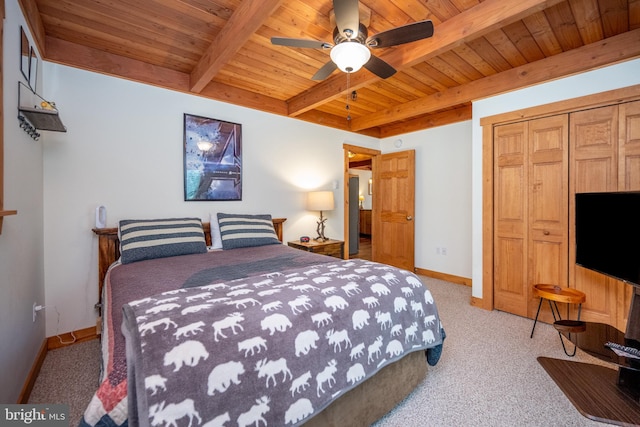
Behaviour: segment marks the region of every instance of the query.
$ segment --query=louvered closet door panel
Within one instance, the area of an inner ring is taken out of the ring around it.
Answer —
[[[640,100],[635,102],[620,104],[619,109],[619,125],[618,188],[623,191],[640,191]],[[632,287],[623,283],[618,283],[618,289],[623,297],[618,299],[618,306],[617,327],[621,330],[625,330],[632,292]]]
[[[526,142],[528,123],[519,123],[495,127],[494,132],[494,293],[494,305],[496,309],[524,316],[527,316],[527,299],[528,299],[526,262],[527,246],[526,238],[527,226],[527,165],[526,161],[527,153]]]
[[[568,286],[568,115],[560,115],[529,121],[528,137],[528,273],[527,288],[530,295],[533,285],[537,283],[554,284],[560,286]],[[530,297],[529,302],[529,315],[534,317],[539,299]],[[548,318],[543,320],[552,321],[552,316]],[[546,311],[540,314],[547,315]]]
[[[571,220],[570,237],[571,244],[570,255],[571,274],[570,281],[573,287],[586,293],[587,299],[582,309],[582,318],[586,320],[616,325],[616,299],[618,284],[615,280],[575,265],[575,193],[616,191],[618,172],[617,161],[618,109],[617,105],[572,113],[570,117],[571,127],[570,133],[572,166],[570,181],[571,192],[570,203],[570,214]]]

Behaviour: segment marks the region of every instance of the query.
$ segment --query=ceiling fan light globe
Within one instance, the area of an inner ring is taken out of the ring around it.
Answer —
[[[356,72],[370,59],[371,53],[369,49],[364,45],[357,42],[351,42],[347,41],[336,45],[332,49],[330,53],[331,59],[341,71],[349,73]]]

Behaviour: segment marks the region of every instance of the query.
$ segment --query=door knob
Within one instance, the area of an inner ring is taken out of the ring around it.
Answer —
[[[411,221],[413,219],[412,216],[409,215],[406,217],[407,221]]]

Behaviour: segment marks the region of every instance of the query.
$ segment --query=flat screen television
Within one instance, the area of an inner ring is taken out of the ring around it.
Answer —
[[[640,286],[640,192],[609,192],[605,193],[576,193],[575,201],[576,264],[629,283],[636,286]]]

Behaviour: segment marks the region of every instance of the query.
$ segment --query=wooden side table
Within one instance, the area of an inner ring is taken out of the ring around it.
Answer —
[[[576,347],[571,355],[567,352],[561,332],[578,332],[584,329],[584,322],[580,322],[581,305],[585,302],[586,296],[584,293],[575,289],[549,284],[535,284],[533,288],[533,295],[540,298],[539,304],[531,333],[530,337],[532,338],[534,333],[541,307],[544,299],[548,301],[554,320],[554,326],[558,331],[563,348],[566,355],[571,357],[575,355]],[[577,321],[566,320],[562,320],[559,309],[557,305],[558,302],[562,303],[578,305],[578,310]]]
[[[320,242],[312,239],[308,242],[292,241],[288,241],[288,246],[298,249],[314,253],[331,256],[342,259],[344,258],[344,241],[330,239],[324,242]]]

